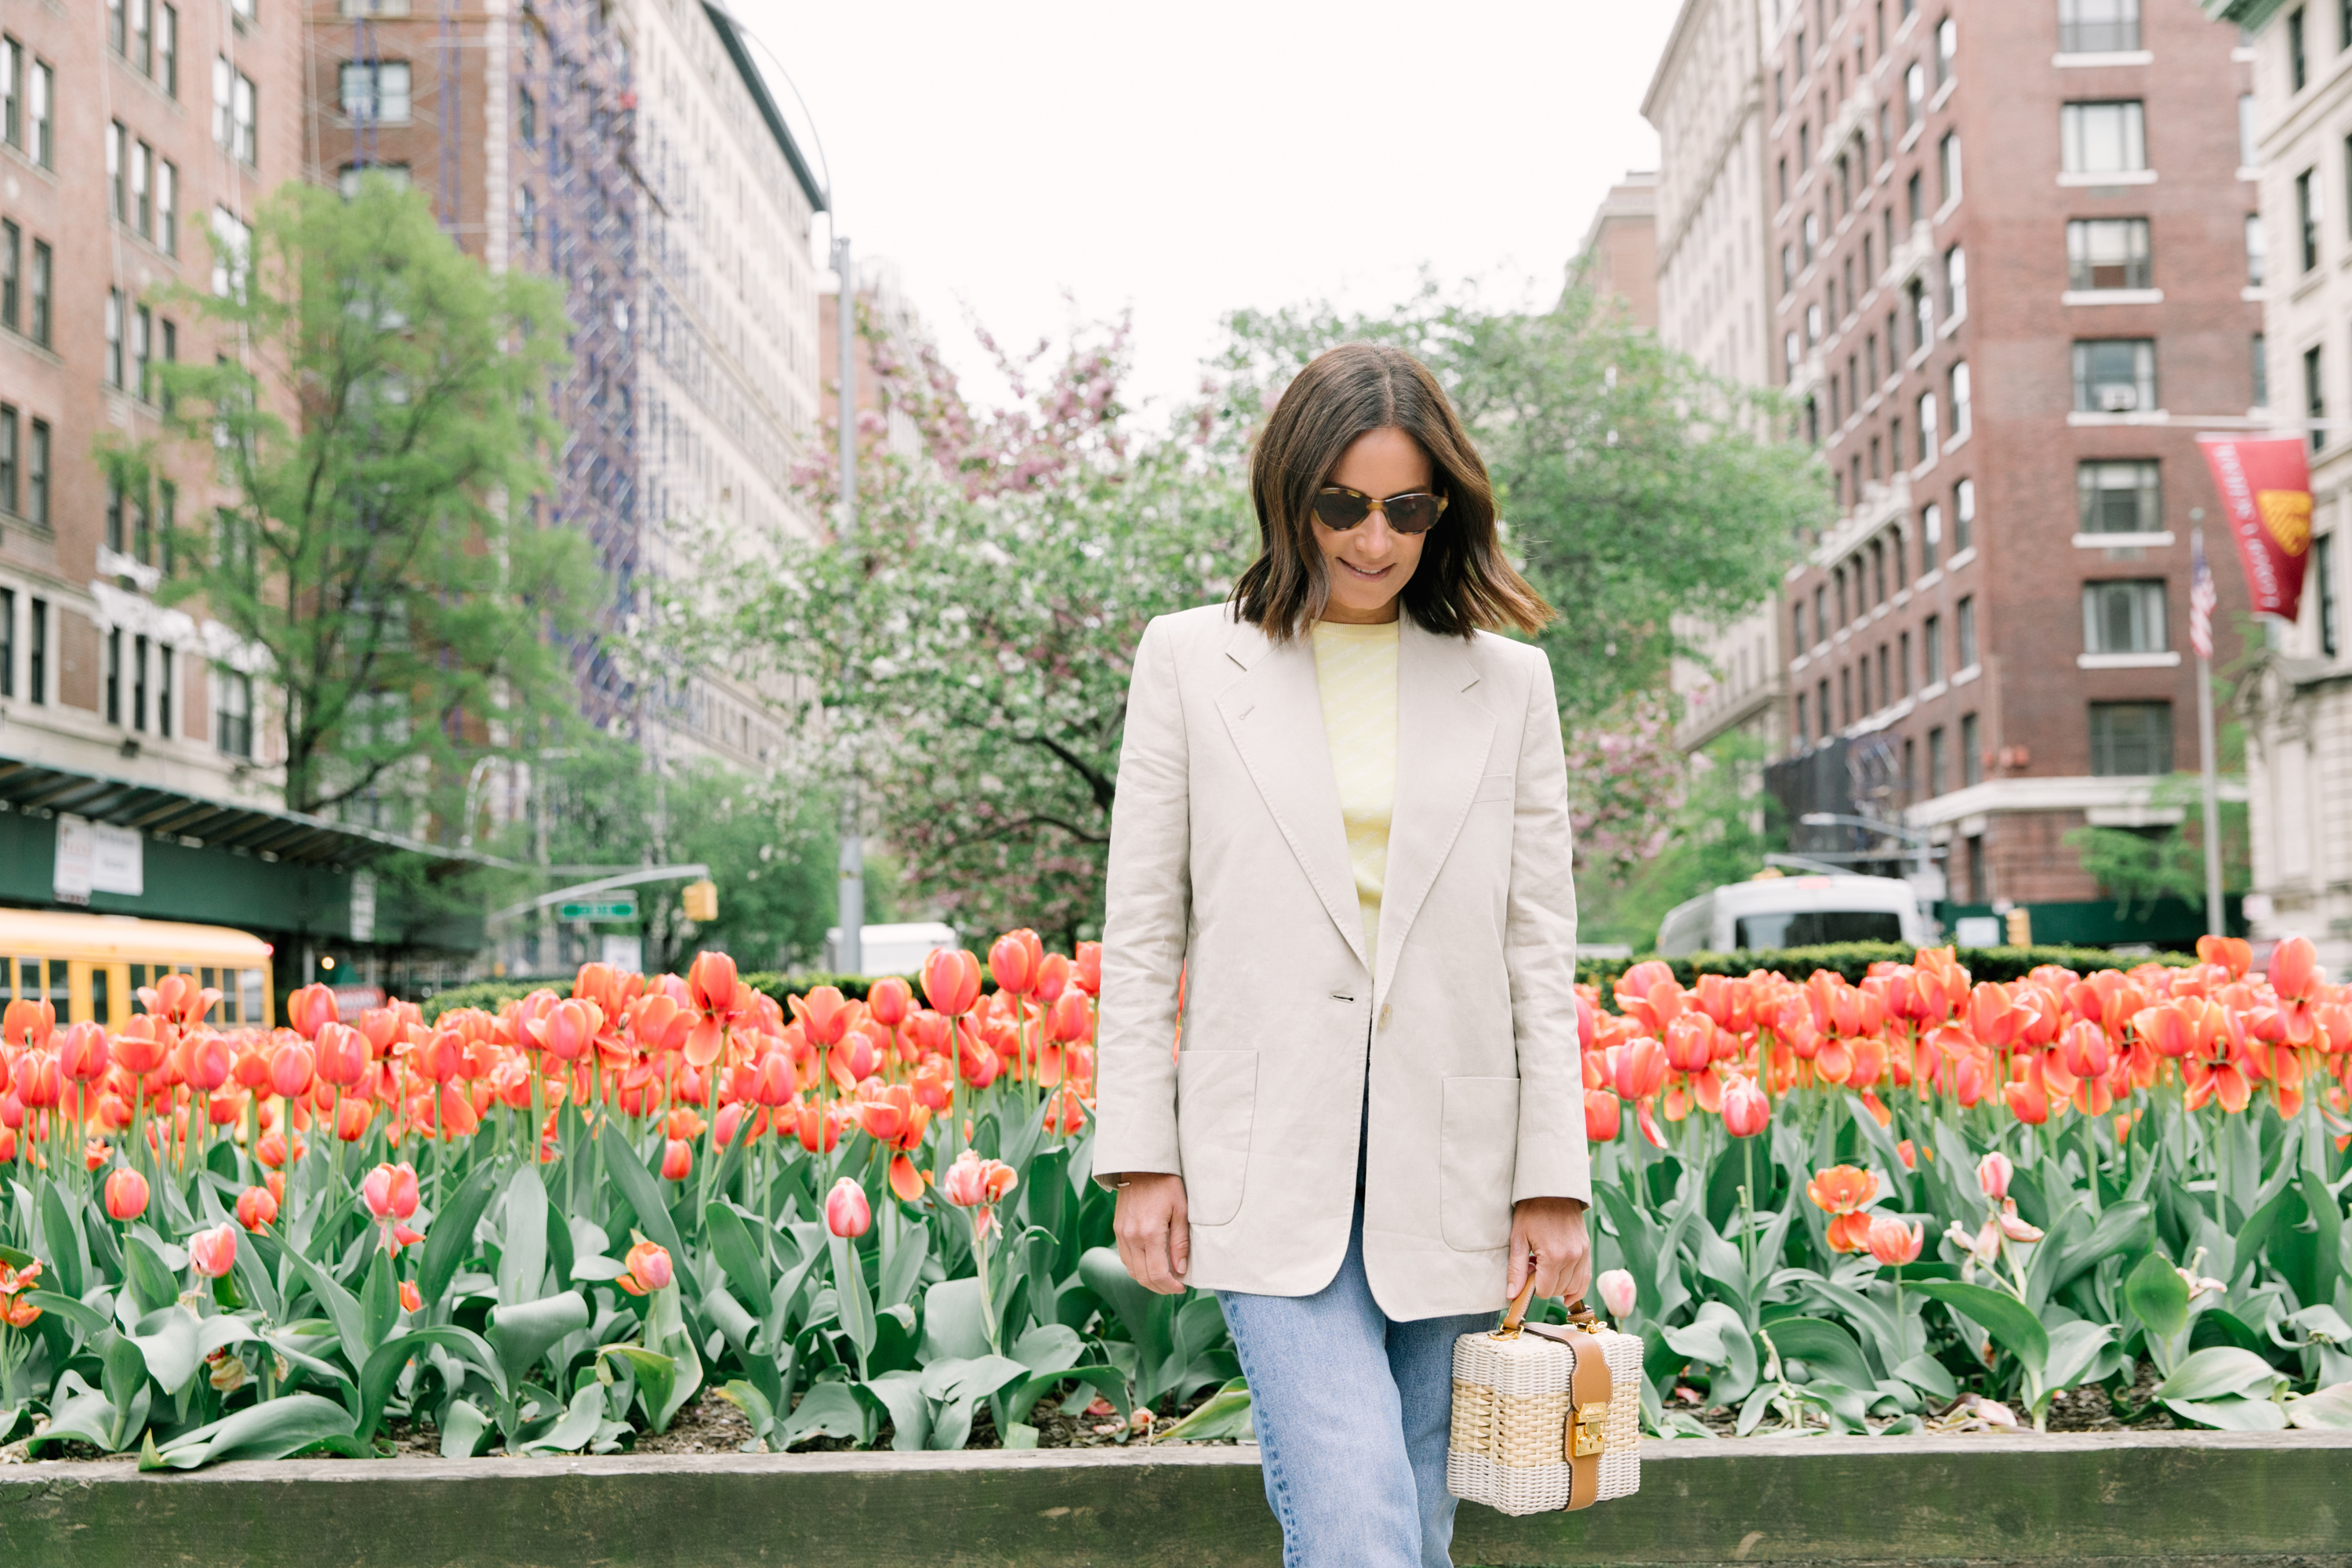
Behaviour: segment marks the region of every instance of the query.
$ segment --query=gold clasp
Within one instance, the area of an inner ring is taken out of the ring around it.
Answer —
[[[1576,1407],[1570,1435],[1570,1458],[1584,1458],[1603,1453],[1609,1447],[1605,1426],[1610,1408],[1608,1401],[1599,1401]]]

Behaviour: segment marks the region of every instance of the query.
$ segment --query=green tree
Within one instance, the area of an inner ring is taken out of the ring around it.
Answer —
[[[2172,898],[2202,910],[2207,891],[2202,780],[2199,773],[2173,773],[2158,782],[2148,796],[2151,807],[2179,809],[2181,818],[2174,824],[2141,828],[2086,825],[2068,831],[2062,843],[2076,852],[2081,867],[2116,900],[2118,919],[2146,918],[2158,899]],[[2251,884],[2247,803],[2224,799],[2219,805],[2224,890],[2242,893]]]
[[[1666,825],[1648,854],[1613,868],[1615,874],[1581,880],[1580,941],[1625,942],[1642,952],[1654,945],[1660,921],[1672,908],[1715,887],[1748,879],[1765,868],[1765,854],[1787,848],[1787,827],[1779,801],[1758,787],[1766,755],[1760,741],[1738,731],[1719,738],[1696,758],[1687,760],[1677,787],[1667,795]]]
[[[1445,386],[1490,468],[1510,547],[1531,580],[1563,614],[1540,639],[1552,658],[1564,716],[1571,724],[1625,723],[1629,706],[1665,688],[1670,658],[1695,651],[1678,627],[1727,620],[1772,593],[1807,531],[1830,517],[1826,470],[1807,447],[1772,438],[1787,419],[1782,397],[1715,377],[1575,282],[1550,310],[1492,310],[1466,290],[1449,297],[1432,285],[1385,315],[1349,315],[1324,305],[1234,314],[1223,363],[1224,422],[1236,442],[1255,427],[1258,411],[1312,355],[1345,341],[1392,342],[1423,360]]]
[[[539,744],[573,711],[563,639],[584,630],[583,607],[603,602],[586,541],[568,529],[537,525],[530,499],[549,488],[541,456],[562,434],[538,408],[563,360],[562,296],[552,282],[517,272],[494,277],[439,231],[425,196],[373,175],[353,197],[291,183],[263,204],[247,242],[214,237],[220,292],[183,294],[183,301],[241,353],[163,369],[174,432],[203,451],[219,484],[221,504],[181,521],[167,599],[196,599],[250,650],[263,654],[290,809],[330,812],[398,780],[404,789],[463,775],[465,755],[505,745]]]

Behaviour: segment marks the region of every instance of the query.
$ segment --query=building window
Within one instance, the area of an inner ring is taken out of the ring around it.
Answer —
[[[215,295],[227,297],[242,291],[249,269],[252,238],[250,227],[223,208],[215,207],[213,214],[214,258],[212,271],[212,286]]]
[[[16,514],[19,492],[19,413],[15,406],[0,403],[0,512]]]
[[[110,218],[118,223],[125,221],[128,207],[125,174],[125,129],[120,121],[110,121],[106,134],[105,148],[106,174]]]
[[[2326,432],[2322,424],[2326,416],[2323,352],[2318,344],[2306,350],[2303,357],[2305,390],[2307,416],[2313,422],[2308,437],[2310,449],[2319,451],[2326,444]]]
[[[2156,460],[2086,461],[2078,465],[2078,531],[2084,533],[2152,534],[2162,531],[2159,465]]]
[[[1905,126],[1906,131],[1919,123],[1924,112],[1926,94],[1926,72],[1923,65],[1915,61],[1906,70],[1904,79]]]
[[[218,670],[215,683],[215,747],[226,754],[249,759],[253,753],[253,691],[251,676],[229,669]]]
[[[2324,657],[2334,658],[2340,650],[2338,587],[2336,575],[2335,536],[2331,533],[2319,536],[2314,542],[2312,568],[2316,577],[2317,608],[2317,626],[2320,652]]]
[[[176,256],[177,250],[177,168],[170,161],[158,159],[156,165],[156,205],[157,210],[156,242],[164,254]]]
[[[1920,569],[1922,576],[1934,569],[1937,563],[1941,532],[1941,513],[1939,505],[1931,501],[1923,508],[1921,515],[1920,552]]]
[[[2103,776],[2140,776],[2171,772],[2171,710],[2169,702],[2094,702],[2089,707],[2092,773]]]
[[[46,705],[47,693],[48,606],[46,601],[33,597],[28,605],[27,697],[35,705]]]
[[[1957,25],[1953,18],[1947,16],[1938,25],[1936,35],[1937,83],[1939,88],[1951,79],[1954,73],[1957,47]]]
[[[1955,559],[1973,549],[1973,528],[1976,516],[1976,500],[1973,479],[1962,479],[1955,484],[1953,492],[1954,510],[1953,549]]]
[[[1795,715],[1794,732],[1801,746],[1810,735],[1808,695],[1801,692],[1795,696]]]
[[[2286,19],[2286,37],[2291,91],[2300,92],[2308,83],[2308,61],[2305,36],[2305,12],[2299,6],[2289,14]]]
[[[234,131],[233,152],[239,162],[249,167],[257,167],[257,89],[250,78],[238,71],[235,77],[232,102]]]
[[[153,239],[152,180],[153,152],[145,142],[137,141],[130,148],[130,201],[132,226],[143,239]]]
[[[2260,215],[2256,213],[2246,215],[2244,228],[2246,260],[2246,279],[2248,287],[2260,288],[2265,283],[2267,253],[2266,234]],[[2347,145],[2347,154],[2352,154],[2352,145]]]
[[[1801,651],[1809,646],[1806,635],[1806,618],[1804,604],[1801,600],[1791,605],[1792,649]]]
[[[2140,49],[2139,0],[2060,0],[2060,51],[2063,53],[2110,53]]]
[[[22,46],[12,37],[0,35],[0,142],[20,150],[23,146],[23,71],[25,57]]]
[[[123,669],[122,631],[118,627],[108,630],[105,643],[104,704],[106,723],[118,726],[121,725]]]
[[[2139,100],[2066,103],[2062,106],[2062,167],[2070,174],[2110,174],[2146,170],[2144,105]]]
[[[383,61],[379,62],[345,62],[341,68],[340,85],[341,111],[349,120],[399,124],[410,121],[410,67],[406,62]]]
[[[1938,455],[1937,447],[1938,413],[1936,395],[1932,393],[1922,393],[1917,401],[1918,433],[1917,437],[1917,466],[1924,468],[1937,461]]]
[[[2086,412],[2124,413],[2153,411],[2157,406],[2155,344],[2151,339],[2078,340],[2073,347],[2075,410]]]
[[[538,216],[535,194],[526,185],[516,188],[516,205],[520,241],[524,248],[535,250],[538,241]],[[1791,371],[1794,366],[1794,334],[1790,333],[1789,340]]]
[[[149,638],[142,635],[136,637],[133,642],[131,670],[132,699],[131,706],[132,728],[143,731],[148,728],[148,673]]]
[[[152,402],[153,385],[151,371],[151,353],[154,328],[152,313],[148,306],[141,305],[132,310],[130,321],[131,331],[131,384],[141,400]]]
[[[1965,315],[1968,308],[1966,256],[1963,247],[1956,246],[1947,251],[1945,258],[1945,273],[1948,319],[1956,320]]]
[[[29,319],[27,334],[34,342],[44,347],[50,347],[52,337],[52,249],[47,242],[37,240],[32,244],[29,286]]]
[[[124,387],[124,299],[121,289],[109,289],[104,307],[105,346],[104,377],[107,387],[117,389]]]
[[[1914,328],[1914,352],[1924,351],[1933,342],[1933,301],[1922,280],[1914,278],[1907,286],[1907,294]]]
[[[1913,693],[1913,650],[1911,631],[1906,630],[1900,634],[1898,643],[1899,696],[1907,700]]]
[[[1979,661],[1975,606],[1972,595],[1960,597],[1956,607],[1956,626],[1958,669],[1964,670],[1976,667]]]
[[[518,88],[518,138],[526,145],[535,143],[537,117],[535,99],[527,88]]]
[[[15,628],[16,594],[13,589],[0,587],[0,698],[13,698],[16,694],[15,678],[16,636]]]
[[[1954,132],[1945,133],[1939,143],[1938,156],[1939,187],[1939,207],[1948,208],[1959,200],[1962,195],[1960,150],[1958,133]]]
[[[2267,370],[2266,334],[2260,332],[2252,334],[2250,342],[2250,360],[2251,407],[2257,409],[2267,408],[2269,405]]]
[[[2301,270],[2308,272],[2317,266],[2319,258],[2319,226],[2323,219],[2321,195],[2315,184],[2316,169],[2308,169],[2295,176],[2294,188]]]
[[[1820,342],[1823,328],[1822,307],[1816,303],[1807,306],[1805,320],[1806,345],[1809,350]]]
[[[339,171],[338,183],[339,193],[345,201],[355,199],[360,194],[365,178],[371,174],[390,180],[397,190],[409,188],[412,172],[407,164],[398,163],[346,164]]]
[[[1927,739],[1927,787],[1930,797],[1945,794],[1949,774],[1948,732],[1943,726],[1936,726],[1929,730]]]
[[[28,78],[27,111],[30,123],[30,154],[34,163],[46,169],[53,169],[55,165],[54,70],[47,63],[35,59]]]
[[[1971,786],[1983,781],[1983,761],[1979,718],[1976,713],[1962,715],[1959,730],[1960,760],[1963,784]]]
[[[46,422],[37,418],[30,421],[26,467],[26,488],[27,499],[25,515],[29,522],[45,529],[50,527],[50,426]]]
[[[155,64],[154,78],[169,97],[176,98],[178,87],[177,10],[171,4],[158,4],[155,8]]]
[[[1832,729],[1830,680],[1825,676],[1819,680],[1816,689],[1818,732],[1818,739],[1824,741],[1830,738]]]
[[[2146,218],[2073,220],[2067,224],[2069,288],[2077,290],[2146,289],[2151,285],[2149,226]]]
[[[2084,649],[2087,654],[2124,654],[2159,653],[2167,650],[2166,584],[2162,579],[2095,582],[2085,584],[2083,591]]]
[[[1941,637],[1941,618],[1939,615],[1930,615],[1925,618],[1922,630],[1922,644],[1925,661],[1924,677],[1929,686],[1940,683],[1945,678],[1944,648]]]
[[[1963,361],[1953,363],[1948,375],[1948,390],[1951,402],[1950,417],[1950,432],[1952,439],[1957,442],[1970,433],[1970,381],[1969,365]]]
[[[20,330],[21,313],[22,234],[19,226],[13,221],[0,220],[0,326],[13,331]]]

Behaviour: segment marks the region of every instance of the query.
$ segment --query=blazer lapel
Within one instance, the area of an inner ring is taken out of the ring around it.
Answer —
[[[1471,693],[1480,676],[1462,640],[1433,635],[1406,616],[1400,632],[1398,712],[1399,758],[1381,920],[1376,992],[1384,996],[1392,982],[1402,944],[1463,825],[1485,773],[1496,721]]]
[[[1243,673],[1216,697],[1217,708],[1253,781],[1318,897],[1360,962],[1367,963],[1360,910],[1327,737],[1312,647],[1303,637],[1275,645],[1253,626],[1237,624],[1225,649]]]

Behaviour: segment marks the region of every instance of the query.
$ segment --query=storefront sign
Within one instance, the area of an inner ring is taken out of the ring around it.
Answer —
[[[135,830],[62,814],[56,818],[57,830],[52,893],[60,902],[86,904],[94,891],[138,898],[143,895],[143,837]]]

